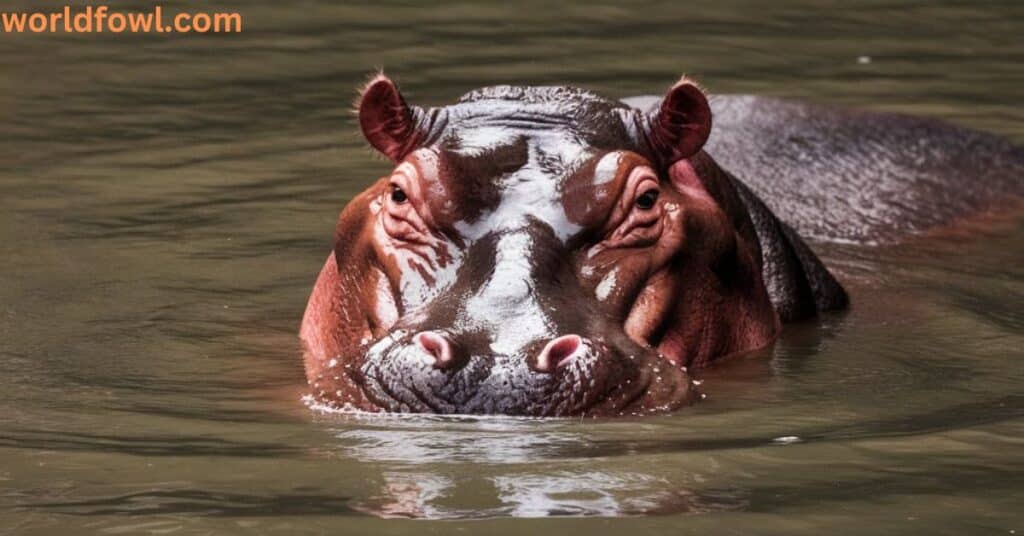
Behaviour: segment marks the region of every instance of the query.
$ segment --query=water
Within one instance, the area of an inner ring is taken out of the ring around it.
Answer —
[[[258,2],[243,7],[245,33],[221,36],[1,35],[0,40],[0,429],[0,534],[208,534],[637,533],[993,533],[1024,532],[1024,309],[1024,221],[990,217],[973,227],[891,248],[816,244],[852,293],[854,308],[816,324],[791,326],[767,357],[740,361],[703,378],[707,401],[671,416],[611,422],[349,417],[312,413],[299,402],[304,385],[296,334],[305,299],[330,245],[334,219],[345,201],[387,169],[360,142],[349,109],[354,87],[377,66],[385,66],[415,103],[441,104],[478,85],[498,83],[574,83],[615,97],[661,90],[686,71],[712,91],[761,93],[937,116],[1024,141],[1024,10],[1018,2],[789,2],[679,2],[639,8],[592,2],[566,6],[463,3],[440,9],[397,5]]]

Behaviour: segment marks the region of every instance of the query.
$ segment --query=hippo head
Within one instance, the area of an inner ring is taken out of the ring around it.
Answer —
[[[492,87],[470,92],[452,106],[424,109],[408,105],[392,81],[379,75],[364,88],[358,107],[360,125],[369,143],[394,163],[391,171],[350,202],[338,220],[335,250],[323,269],[303,323],[307,375],[315,398],[326,404],[383,411],[546,416],[638,414],[675,409],[697,396],[686,370],[722,356],[762,347],[773,339],[778,323],[761,278],[761,259],[757,243],[700,178],[701,148],[711,132],[711,112],[702,91],[685,78],[671,88],[658,108],[648,114],[573,87]]]

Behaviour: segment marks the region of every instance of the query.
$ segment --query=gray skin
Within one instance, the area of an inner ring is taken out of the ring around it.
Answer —
[[[1024,190],[1024,150],[1001,137],[928,118],[830,107],[783,99],[741,95],[722,95],[709,98],[715,123],[705,150],[718,164],[739,193],[755,227],[763,251],[765,283],[783,322],[807,318],[819,311],[843,309],[848,301],[844,292],[801,239],[862,244],[893,244],[910,236],[986,211],[996,211],[1018,202]],[[623,99],[630,106],[647,111],[657,108],[662,97],[642,96]]]

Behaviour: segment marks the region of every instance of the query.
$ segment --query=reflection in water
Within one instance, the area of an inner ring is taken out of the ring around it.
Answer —
[[[393,462],[414,465],[464,463],[513,464],[557,460],[566,454],[585,447],[586,439],[568,433],[537,430],[531,423],[502,423],[503,419],[481,419],[479,430],[469,430],[444,426],[442,422],[428,419],[421,421],[409,419],[398,423],[400,427],[384,429],[358,429],[341,432],[337,436],[346,455],[360,460],[384,463]],[[406,430],[404,426],[415,426],[419,429]],[[420,426],[411,424],[418,421]]]
[[[385,482],[380,494],[358,507],[365,512],[385,518],[403,517],[433,519],[460,518],[467,517],[464,511],[449,511],[439,503],[455,485],[450,480],[437,475],[426,473],[404,473],[386,472],[383,476]]]
[[[502,476],[494,479],[494,484],[507,508],[504,514],[519,517],[575,516],[610,516],[705,512],[743,507],[739,499],[734,504],[705,502],[699,497],[679,488],[666,478],[635,472],[584,472],[578,473],[558,472],[553,474],[531,474]]]
[[[636,503],[650,503],[656,500],[659,489],[667,484],[666,480],[636,473],[625,473],[621,474],[588,472],[576,473],[562,471],[549,474],[526,474],[501,476],[494,479],[494,484],[502,500],[509,507],[509,514],[519,517],[541,517],[553,515],[622,515],[632,510]]]
[[[437,473],[391,471],[383,474],[385,482],[379,494],[366,501],[352,505],[355,509],[384,518],[401,517],[428,519],[471,519],[501,517],[536,518],[541,517],[613,517],[656,514],[702,513],[741,509],[747,504],[742,491],[726,493],[720,491],[706,496],[699,496],[679,487],[667,478],[636,472],[563,471],[539,473],[517,472],[487,477],[462,477],[457,480]],[[467,488],[477,490],[477,495],[469,501],[458,502],[453,499]]]
[[[703,477],[693,473],[668,474],[656,466],[646,470],[617,468],[616,458],[625,454],[618,449],[609,456],[595,456],[593,445],[597,437],[583,424],[561,420],[461,417],[364,417],[347,417],[349,428],[336,432],[338,456],[385,467],[379,493],[355,506],[358,510],[384,517],[451,519],[502,517],[597,516],[623,516],[659,513],[703,512],[743,508],[743,491],[717,492],[701,495],[688,490]]]

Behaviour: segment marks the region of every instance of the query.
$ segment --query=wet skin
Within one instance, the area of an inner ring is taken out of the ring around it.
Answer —
[[[702,151],[712,129],[712,109],[700,89],[683,79],[664,96],[623,104],[574,88],[495,87],[474,91],[452,106],[426,110],[407,105],[391,80],[378,76],[364,88],[359,107],[360,124],[369,143],[394,162],[392,171],[350,202],[337,221],[335,249],[325,263],[309,301],[301,330],[307,375],[315,399],[327,405],[373,411],[549,416],[642,414],[674,410],[698,398],[688,372],[694,368],[771,345],[783,323],[846,307],[845,291],[793,229],[778,219],[751,189]],[[756,158],[740,170],[756,190],[766,165]],[[1008,163],[1019,166],[1024,160],[1009,147]],[[726,132],[749,119],[741,117],[724,126]]]

